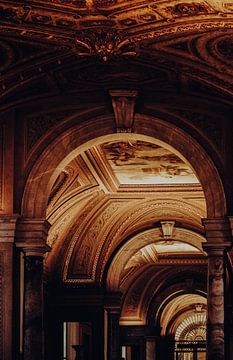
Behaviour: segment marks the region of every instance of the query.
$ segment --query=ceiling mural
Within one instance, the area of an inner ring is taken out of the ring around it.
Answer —
[[[102,150],[120,184],[132,184],[130,185],[142,184],[146,185],[153,184],[173,184],[198,183],[198,180],[189,165],[182,160],[176,155],[169,150],[158,145],[143,141],[133,141],[120,141],[107,143],[102,145]]]

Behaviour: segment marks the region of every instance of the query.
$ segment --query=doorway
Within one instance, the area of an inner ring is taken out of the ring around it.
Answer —
[[[63,360],[92,360],[92,324],[89,322],[63,322]]]

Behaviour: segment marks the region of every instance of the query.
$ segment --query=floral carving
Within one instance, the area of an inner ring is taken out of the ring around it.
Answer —
[[[77,48],[77,56],[96,56],[105,62],[109,60],[113,57],[118,55],[129,56],[134,56],[137,54],[132,42],[127,39],[127,34],[121,31],[121,32],[111,28],[101,28],[103,29],[89,30],[83,31],[78,33],[75,41]]]
[[[192,2],[194,3],[184,3],[176,4],[174,8],[169,8],[172,14],[179,16],[191,16],[200,14],[204,13],[208,13],[208,9],[204,3],[196,3]]]

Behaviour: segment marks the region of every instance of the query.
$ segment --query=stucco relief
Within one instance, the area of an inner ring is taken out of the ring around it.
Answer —
[[[101,216],[97,217],[93,224],[89,228],[85,227],[82,235],[80,235],[78,251],[75,258],[75,263],[71,264],[72,272],[77,278],[81,275],[87,274],[87,277],[95,278],[95,273],[99,255],[102,249],[102,245],[105,241],[105,237],[104,233],[111,222],[111,217],[116,216],[116,212],[121,208],[122,204],[113,202],[102,211]]]
[[[84,231],[85,225],[89,220],[90,222],[90,216],[94,215],[93,214],[93,208],[103,200],[103,193],[99,192],[97,192],[93,195],[92,199],[85,207],[78,218],[77,217],[77,222],[79,226],[72,237],[67,254],[65,262],[64,270],[63,275],[63,281],[67,281],[68,275],[68,270],[75,246],[79,247],[80,245],[80,237],[83,231]],[[83,254],[84,250],[82,247],[82,253],[81,257],[83,257]]]

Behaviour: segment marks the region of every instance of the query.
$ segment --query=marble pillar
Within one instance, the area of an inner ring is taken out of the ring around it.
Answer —
[[[24,252],[24,293],[23,316],[23,360],[44,360],[44,325],[43,320],[44,316],[43,271],[44,256],[47,251],[49,251],[49,248],[46,244],[47,233],[49,226],[47,222],[41,219],[22,219],[17,226],[17,241],[16,245]]]
[[[208,299],[207,303],[208,307],[207,326],[207,360],[226,360],[226,355],[225,317],[225,307],[226,291],[225,287],[226,283],[226,255],[232,246],[231,241],[231,235],[228,219],[205,219],[203,222],[205,227],[207,242],[203,244],[203,248],[206,252],[208,257]]]

